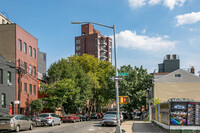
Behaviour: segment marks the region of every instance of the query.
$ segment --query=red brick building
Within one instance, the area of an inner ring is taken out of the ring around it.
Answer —
[[[100,32],[95,29],[94,30],[94,26],[90,24],[83,24],[85,25],[81,25],[81,36],[79,36],[75,37],[75,54],[82,55],[84,53],[91,54],[95,56],[97,58],[101,60],[106,60],[110,62],[112,62],[112,39],[108,37],[103,36]]]
[[[0,27],[0,52],[4,58],[8,61],[16,63],[16,68],[18,71],[20,67],[21,69],[21,77],[19,77],[19,73],[17,71],[15,76],[16,84],[16,101],[19,100],[21,104],[15,104],[15,112],[27,115],[31,114],[31,110],[30,105],[31,101],[38,99],[38,83],[37,79],[38,63],[37,59],[38,45],[38,40],[33,36],[22,28],[16,24],[1,24]],[[20,105],[20,112],[18,112],[18,105]],[[20,92],[20,95],[18,95],[18,92]],[[19,90],[20,85],[21,89]],[[21,84],[18,83],[21,82]]]

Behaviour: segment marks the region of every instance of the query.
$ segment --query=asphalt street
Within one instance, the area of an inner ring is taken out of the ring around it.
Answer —
[[[47,127],[36,127],[32,130],[26,131],[19,131],[22,133],[113,133],[116,127],[114,126],[110,126],[102,127],[101,125],[101,121],[99,120],[93,120],[91,121],[86,121],[74,123],[63,123],[59,126],[60,125],[57,125],[53,127],[45,126]]]

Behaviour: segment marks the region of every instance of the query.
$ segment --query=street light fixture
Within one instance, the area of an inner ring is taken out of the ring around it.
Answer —
[[[115,31],[115,25],[111,26],[109,26],[97,23],[91,22],[84,22],[74,21],[70,23],[73,24],[93,24],[98,25],[109,28],[113,29],[114,39],[114,50],[115,64],[115,77],[118,77],[117,66],[117,61],[116,57],[117,58],[116,50],[116,46]],[[116,95],[116,99],[117,111],[117,124],[118,124],[117,128],[117,132],[121,133],[120,122],[119,107],[119,99],[118,95],[119,97],[118,88],[118,80],[115,80]]]

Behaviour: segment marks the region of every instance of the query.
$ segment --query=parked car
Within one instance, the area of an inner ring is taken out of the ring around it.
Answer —
[[[79,116],[78,116],[74,114],[69,114],[62,117],[62,119],[63,122],[75,122],[73,123],[77,122],[80,122],[81,121]]]
[[[90,121],[90,118],[88,114],[87,113],[83,113],[83,121]]]
[[[47,125],[52,126],[57,125],[61,125],[61,119],[59,118],[60,117],[53,113],[41,113],[43,114],[39,114],[36,119],[36,122],[41,124],[42,125]]]
[[[97,113],[92,113],[91,115],[91,119],[98,119],[99,117]]]
[[[98,118],[103,118],[102,114],[98,112],[98,114],[97,112]]]
[[[107,111],[106,114],[112,114],[117,115],[117,112],[115,111]],[[124,120],[124,118],[121,112],[119,113],[120,115],[120,122],[121,124]]]
[[[122,112],[122,113],[124,120],[129,120],[130,119],[130,115],[126,112]]]
[[[28,130],[26,129],[32,130],[33,128],[33,122],[26,117],[27,116],[21,115],[3,115],[5,116],[1,116],[0,119],[0,130],[7,130],[19,132],[21,130]]]
[[[102,120],[102,126],[111,125],[117,125],[117,118],[115,114],[108,114],[104,115],[104,116]]]

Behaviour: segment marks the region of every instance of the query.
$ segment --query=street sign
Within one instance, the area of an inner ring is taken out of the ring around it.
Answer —
[[[130,98],[127,96],[119,96],[119,103],[122,104],[126,104],[130,103]]]
[[[20,104],[20,101],[19,100],[15,100],[14,103],[16,104]]]
[[[118,76],[128,76],[130,74],[128,73],[118,73]]]
[[[122,77],[111,77],[110,79],[114,81],[117,80],[119,81],[122,80],[124,79]]]

